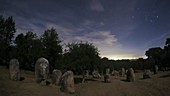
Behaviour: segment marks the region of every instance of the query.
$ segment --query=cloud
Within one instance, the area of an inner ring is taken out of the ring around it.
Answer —
[[[95,32],[90,32],[90,33],[79,36],[75,36],[71,39],[69,38],[70,40],[75,41],[86,41],[84,42],[89,41],[87,42],[92,43],[99,49],[100,53],[100,56],[103,57],[108,57],[110,59],[135,59],[140,57],[141,58],[145,57],[140,54],[142,53],[138,53],[134,52],[137,50],[127,49],[123,46],[123,45],[119,43],[119,39],[116,37],[117,36],[111,33],[113,32],[109,31],[97,31]]]
[[[57,31],[61,40],[65,43],[76,41],[87,41],[94,44],[100,51],[102,57],[106,56],[110,58],[115,57],[115,58],[120,56],[125,57],[132,57],[137,56],[135,52],[131,50],[127,49],[122,45],[122,42],[120,43],[121,40],[125,40],[126,41],[128,37],[131,37],[135,31],[133,30],[137,27],[135,27],[133,21],[131,24],[129,20],[126,20],[125,15],[126,15],[130,16],[135,14],[131,14],[131,7],[134,7],[134,3],[126,3],[129,1],[125,1],[117,2],[121,4],[118,4],[114,2],[117,6],[105,6],[103,5],[109,2],[100,2],[103,0],[89,0],[85,1],[81,0],[75,0],[71,1],[63,0],[59,0],[55,1],[55,0],[50,1],[50,2],[45,0],[41,1],[41,3],[38,1],[33,2],[29,1],[20,2],[20,0],[12,1],[8,0],[7,4],[1,3],[4,5],[3,12],[0,12],[1,14],[5,11],[6,15],[9,16],[13,16],[16,22],[17,33],[21,33],[29,31],[33,31],[39,35],[43,34],[44,30],[45,30],[52,27],[56,28]],[[96,12],[103,12],[104,10],[106,14],[96,14]],[[120,5],[125,6],[120,8]],[[85,8],[90,8],[90,11]],[[124,9],[127,8],[129,9]],[[125,54],[127,55],[122,55]]]
[[[57,24],[48,22],[47,24],[46,22],[46,29],[53,28],[51,27],[55,28],[59,35],[60,39],[64,40],[64,44],[65,43],[68,41],[69,41],[70,37],[71,39],[74,32],[74,30],[72,29],[67,28]]]
[[[46,29],[53,28],[51,27],[55,28],[58,33],[60,38],[63,42],[62,41],[63,45],[65,42],[67,44],[69,42],[75,41],[75,39],[78,34],[78,32],[84,31],[86,29],[84,29],[80,27],[80,29],[78,26],[78,28],[66,26],[64,26],[54,23],[49,22],[47,23],[46,24]]]
[[[82,36],[77,36],[73,39],[79,41],[87,41],[95,44],[98,45],[102,44],[107,45],[112,45],[117,42],[117,38],[115,37],[116,36],[110,33],[112,32],[108,31],[99,31],[95,32],[91,32],[87,34],[85,34]]]
[[[103,6],[99,0],[91,0],[91,5],[90,3],[91,10],[100,12],[104,11],[104,7]]]
[[[83,25],[88,26],[90,26],[94,23],[90,20],[85,20],[83,23]]]
[[[110,31],[98,31],[86,33],[81,34],[81,35],[76,33],[76,31],[81,31],[86,29],[76,28],[69,28],[59,25],[53,23],[49,23],[46,25],[46,29],[47,28],[55,27],[59,34],[59,37],[63,40],[63,44],[70,42],[78,42],[80,41],[87,42],[91,43],[98,48],[100,52],[100,56],[103,57],[107,57],[111,59],[133,59],[139,57],[144,57],[134,52],[124,48],[123,45],[122,45],[118,42],[118,38]]]
[[[118,43],[118,40],[114,34],[111,34],[111,31],[98,31],[94,32],[90,32],[90,33],[79,36],[74,36],[71,41],[82,41],[86,42],[86,41],[95,45],[99,50],[102,57],[104,57],[105,56],[111,58],[109,57],[115,55],[113,54],[118,54],[124,52],[121,44]]]
[[[170,32],[165,32],[165,33],[152,39],[145,43],[144,42],[144,46],[146,46],[148,48],[155,47],[159,47],[157,46],[163,45],[161,46],[162,48],[165,44],[166,40],[166,38],[169,38],[170,36]]]

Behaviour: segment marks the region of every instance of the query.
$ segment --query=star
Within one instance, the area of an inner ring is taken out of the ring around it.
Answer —
[[[157,18],[159,18],[158,14],[156,17]]]

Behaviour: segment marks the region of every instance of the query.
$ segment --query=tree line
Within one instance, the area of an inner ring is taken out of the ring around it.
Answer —
[[[168,38],[165,45],[164,50],[159,47],[155,48],[151,48],[148,50],[146,52],[147,59],[140,58],[135,60],[110,60],[106,57],[102,58],[98,55],[100,55],[98,48],[93,45],[92,43],[86,42],[72,42],[65,45],[67,46],[63,46],[58,34],[57,30],[55,28],[51,28],[44,31],[44,32],[41,36],[37,36],[37,34],[33,32],[29,31],[25,33],[26,34],[21,33],[16,36],[15,37],[16,32],[15,23],[12,16],[5,19],[3,16],[0,16],[0,64],[8,66],[10,59],[14,58],[18,59],[20,64],[20,68],[26,70],[34,70],[34,66],[37,59],[41,57],[43,57],[49,60],[51,73],[53,69],[70,70],[68,69],[72,70],[75,74],[81,74],[86,70],[91,70],[89,71],[97,70],[102,73],[103,73],[106,68],[110,68],[111,70],[115,69],[118,70],[122,68],[122,67],[127,68],[131,67],[135,69],[138,69],[151,68],[154,64],[165,67],[169,66],[168,63],[170,59],[170,39]]]
[[[50,66],[50,71],[51,71],[56,68],[59,69],[63,69],[61,70],[68,69],[73,70],[77,73],[85,69],[91,69],[91,71],[94,66],[98,64],[100,60],[99,53],[98,49],[92,44],[87,42],[75,42],[69,43],[64,46],[60,43],[63,41],[61,41],[55,28],[51,28],[44,31],[44,32],[41,36],[37,36],[37,34],[33,32],[29,31],[25,33],[26,34],[21,33],[16,36],[15,37],[16,30],[15,26],[15,22],[12,16],[6,19],[2,16],[0,16],[0,47],[0,64],[2,65],[6,65],[8,68],[8,64],[10,60],[10,59],[15,58],[19,60],[20,65],[21,69],[28,70],[34,70],[34,66],[37,59],[41,57],[43,57],[49,60]]]
[[[145,55],[149,58],[147,60],[153,65],[157,65],[161,68],[159,69],[164,71],[165,70],[169,70],[170,66],[170,62],[169,64],[170,60],[170,38],[167,38],[165,43],[164,48],[158,47],[149,48],[145,53]]]

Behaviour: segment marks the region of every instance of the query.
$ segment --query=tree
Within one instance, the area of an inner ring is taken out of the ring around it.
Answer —
[[[67,46],[67,48],[64,54],[64,60],[67,67],[68,68],[69,68],[75,72],[77,74],[81,74],[79,73],[83,74],[83,82],[85,75],[84,77],[85,70],[89,70],[91,71],[98,68],[97,67],[97,66],[100,62],[99,52],[97,48],[90,43],[86,42],[86,43],[79,42],[81,43],[69,43]]]
[[[49,60],[50,66],[50,71],[51,71],[55,68],[61,66],[57,63],[59,63],[59,59],[61,59],[62,51],[62,46],[60,45],[61,41],[60,40],[57,32],[56,29],[52,28],[51,29],[45,30],[44,34],[43,34],[41,39],[42,39],[44,51],[44,55],[46,59],[47,58]]]
[[[158,64],[162,63],[162,61],[164,57],[162,56],[164,56],[164,52],[162,48],[158,47],[154,47],[156,48],[151,48],[148,50],[147,50],[145,54],[148,58],[148,59],[153,60],[154,65],[160,65]]]
[[[164,59],[165,63],[164,61],[166,68],[167,66],[170,67],[170,62],[169,64],[170,60],[170,38],[167,38],[165,43],[164,50],[165,58]]]
[[[6,62],[2,59],[5,59],[3,58],[3,54],[6,54],[4,53],[5,47],[3,38],[4,34],[3,35],[4,31],[4,23],[5,21],[3,17],[4,16],[0,16],[0,47],[1,45],[0,50],[0,63],[2,64]]]
[[[17,53],[16,51],[17,56],[16,56],[19,60],[22,68],[26,69],[33,70],[34,68],[35,61],[39,58],[43,56],[43,46],[41,41],[37,36],[35,33],[31,32],[27,32],[25,36],[23,33],[22,33],[17,36],[15,40],[16,47]]]
[[[15,23],[12,16],[7,18],[8,19],[4,19],[3,16],[0,16],[0,43],[1,47],[0,51],[1,49],[0,56],[1,60],[6,60],[2,63],[6,63],[7,65],[7,61],[8,62],[10,58],[9,57],[10,54],[9,54],[12,48],[11,49],[12,40],[14,37],[14,35],[16,31],[15,27]]]
[[[165,44],[166,46],[170,46],[170,38],[167,38]]]
[[[24,57],[26,53],[25,51],[24,42],[25,41],[24,38],[24,34],[20,33],[22,34],[20,34],[16,37],[14,42],[16,45],[16,56],[14,56],[18,59],[19,59],[20,64],[22,67],[23,64],[21,63],[24,63]]]

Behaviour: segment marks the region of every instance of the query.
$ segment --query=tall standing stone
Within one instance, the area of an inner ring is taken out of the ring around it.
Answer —
[[[110,69],[108,67],[106,70],[106,75],[110,75]]]
[[[124,77],[126,73],[125,69],[123,68],[121,68],[120,75],[120,76]]]
[[[52,83],[56,85],[59,85],[62,74],[62,72],[60,70],[54,69],[52,73]]]
[[[36,62],[35,67],[35,79],[37,83],[41,83],[43,85],[47,85],[47,81],[49,74],[49,63],[47,59],[43,58],[39,58]]]
[[[127,81],[132,82],[136,81],[135,80],[135,74],[133,68],[129,68],[127,72]]]
[[[9,63],[10,79],[16,81],[20,80],[20,75],[19,62],[17,59],[11,59]]]
[[[154,65],[154,71],[153,69],[155,75],[156,74],[158,73],[158,65]]]
[[[88,79],[89,75],[89,70],[85,70],[85,77],[87,77]]]
[[[68,93],[75,93],[74,82],[74,75],[72,71],[68,71],[64,73],[61,78],[61,91]]]
[[[106,70],[106,74],[104,76],[104,82],[107,83],[111,82],[110,77],[110,69],[108,67]]]

